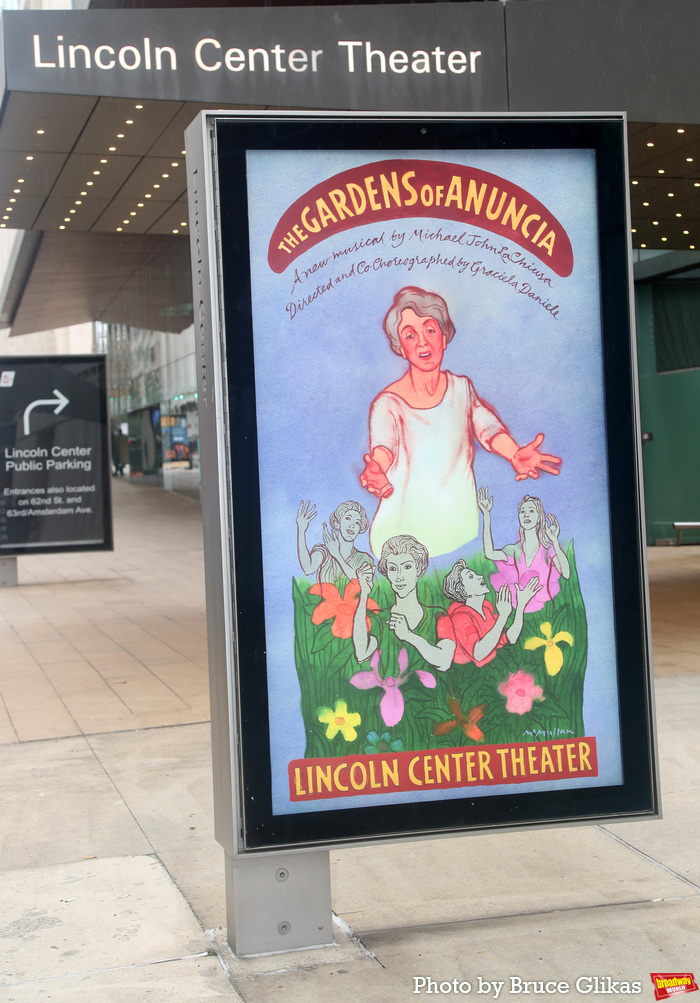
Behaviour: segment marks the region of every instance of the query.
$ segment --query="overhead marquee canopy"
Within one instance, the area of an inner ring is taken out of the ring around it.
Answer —
[[[192,321],[183,133],[202,108],[305,108],[358,110],[567,112],[628,111],[634,246],[688,250],[700,245],[700,69],[695,50],[696,0],[520,0],[517,4],[455,3],[387,5],[2,12],[3,95],[0,128],[0,228],[26,231],[0,305],[0,321],[18,335],[91,318],[179,332]]]

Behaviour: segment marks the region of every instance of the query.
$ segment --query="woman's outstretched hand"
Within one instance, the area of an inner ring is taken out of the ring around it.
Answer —
[[[540,452],[539,447],[544,439],[544,434],[539,433],[533,441],[526,445],[518,448],[512,457],[511,463],[516,473],[516,482],[529,478],[538,479],[540,471],[556,475],[560,472],[558,468],[561,463],[561,458]]]
[[[360,477],[360,484],[371,493],[381,498],[388,498],[393,492],[393,488],[380,464],[368,453],[363,456],[365,464],[365,468]]]

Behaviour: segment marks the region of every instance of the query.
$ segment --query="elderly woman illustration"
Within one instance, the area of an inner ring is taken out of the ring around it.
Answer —
[[[296,518],[297,526],[297,546],[299,561],[305,576],[315,575],[318,583],[335,583],[344,576],[349,580],[356,578],[358,568],[366,564],[373,569],[374,561],[371,555],[357,549],[354,544],[358,536],[367,531],[369,523],[366,511],[358,502],[350,500],[339,504],[329,517],[330,526],[323,524],[323,543],[314,545],[309,552],[306,535],[309,524],[316,516],[316,507],[309,501],[300,503]]]
[[[514,644],[518,639],[522,630],[524,608],[540,588],[536,577],[531,578],[522,590],[516,585],[515,613],[510,626],[505,628],[513,608],[509,586],[503,585],[498,592],[495,607],[486,597],[490,590],[483,576],[470,569],[465,560],[458,560],[445,578],[443,584],[443,594],[453,601],[446,614],[437,621],[437,637],[455,643],[454,661],[457,665],[473,662],[478,668],[490,662],[495,656],[498,649],[509,643]]]
[[[491,525],[491,512],[494,499],[488,495],[488,487],[482,486],[479,490],[477,500],[483,516],[483,548],[485,556],[496,563],[497,571],[491,577],[491,585],[497,590],[506,585],[510,587],[511,598],[515,601],[517,587],[524,587],[531,578],[540,581],[540,591],[528,601],[525,612],[536,612],[544,607],[545,603],[558,594],[560,577],[566,579],[570,577],[570,564],[559,542],[560,526],[554,514],[545,515],[543,504],[539,498],[525,495],[518,505],[519,542],[498,550],[494,548]]]
[[[383,325],[393,351],[408,362],[407,372],[378,395],[370,406],[370,450],[365,456],[365,468],[360,477],[361,485],[381,499],[370,529],[370,548],[378,554],[386,538],[399,534],[418,534],[433,557],[448,553],[475,538],[478,532],[478,512],[473,467],[476,438],[486,450],[500,454],[512,464],[517,480],[539,477],[541,471],[558,475],[559,458],[538,451],[545,435],[539,433],[531,443],[521,447],[513,440],[495,410],[479,398],[470,379],[442,369],[444,351],[456,332],[445,301],[440,295],[414,287],[401,288],[385,318]]]
[[[382,654],[377,678],[390,677],[405,679],[410,671],[431,668],[443,671],[450,667],[455,644],[449,640],[436,641],[436,623],[443,610],[438,608],[424,607],[418,600],[416,585],[428,566],[428,552],[424,545],[412,536],[404,534],[393,537],[384,542],[377,569],[388,578],[394,593],[394,602],[389,609],[381,609],[369,614],[371,626],[367,628],[367,600],[373,584],[374,569],[366,565],[358,570],[360,597],[353,624],[353,642],[356,658],[361,663],[373,658],[377,650]],[[405,664],[401,667],[400,648],[407,652]]]

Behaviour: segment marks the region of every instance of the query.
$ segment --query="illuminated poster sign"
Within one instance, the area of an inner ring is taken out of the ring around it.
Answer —
[[[216,129],[228,394],[238,657],[236,665],[244,849],[652,813],[655,809],[630,326],[622,119],[556,121],[299,119],[219,122]]]
[[[0,555],[98,549],[111,549],[112,545],[104,356],[4,357],[0,359]]]

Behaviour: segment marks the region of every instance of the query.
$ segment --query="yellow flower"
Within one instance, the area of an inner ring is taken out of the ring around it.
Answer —
[[[552,628],[550,622],[545,622],[539,628],[546,639],[535,637],[528,639],[524,644],[525,648],[531,650],[545,646],[544,656],[546,669],[549,675],[556,675],[563,666],[563,651],[557,646],[561,642],[565,642],[571,646],[574,642],[573,636],[568,631],[561,631],[552,637]]]
[[[340,732],[345,740],[349,742],[354,741],[357,736],[356,728],[361,722],[361,714],[348,712],[346,701],[338,699],[334,709],[326,707],[319,708],[317,715],[320,722],[328,725],[326,732],[326,737],[331,740]]]

